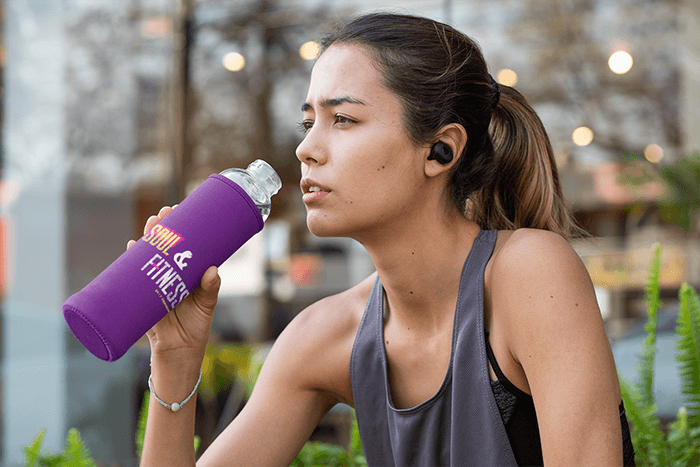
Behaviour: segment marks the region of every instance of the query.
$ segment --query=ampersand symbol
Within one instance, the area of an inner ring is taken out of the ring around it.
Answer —
[[[175,254],[173,258],[176,264],[181,270],[185,268],[188,264],[185,261],[190,258],[192,258],[192,252],[188,250],[183,252]]]

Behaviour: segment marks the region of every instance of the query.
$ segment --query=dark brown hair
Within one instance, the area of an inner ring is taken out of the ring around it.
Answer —
[[[452,167],[447,192],[453,206],[484,229],[514,229],[526,227],[550,230],[569,238],[587,236],[578,225],[563,198],[550,142],[541,121],[519,92],[512,88],[498,85],[493,82],[478,44],[452,27],[426,18],[384,13],[375,13],[358,17],[325,36],[321,42],[321,53],[334,44],[349,43],[363,47],[373,58],[386,86],[401,100],[404,111],[404,127],[417,144],[433,144],[443,126],[452,123],[462,124],[468,134],[467,143],[457,163]]]

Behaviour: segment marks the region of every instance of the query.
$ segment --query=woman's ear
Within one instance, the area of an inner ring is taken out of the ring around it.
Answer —
[[[425,174],[429,177],[434,177],[446,172],[456,163],[465,147],[467,140],[467,133],[463,126],[459,124],[454,123],[445,126],[438,132],[438,139],[430,148],[429,154],[425,161]]]

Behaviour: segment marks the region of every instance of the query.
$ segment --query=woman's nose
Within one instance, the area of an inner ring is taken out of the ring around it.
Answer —
[[[296,156],[302,163],[311,165],[309,164],[319,163],[318,150],[312,150],[307,134],[307,137],[297,146],[296,151]]]
[[[307,133],[305,137],[297,147],[296,150],[296,157],[303,163],[308,165],[317,164],[323,164],[326,160],[325,151],[320,143],[319,138],[312,127]]]

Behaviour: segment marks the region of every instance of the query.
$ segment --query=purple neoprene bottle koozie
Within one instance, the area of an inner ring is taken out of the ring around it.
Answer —
[[[106,361],[113,361],[121,357],[129,348],[178,303],[197,287],[205,270],[213,265],[218,267],[255,234],[263,228],[264,221],[259,209],[245,190],[225,176],[216,174],[211,176],[171,212],[82,290],[68,298],[63,306],[64,318],[76,338],[94,355]]]

